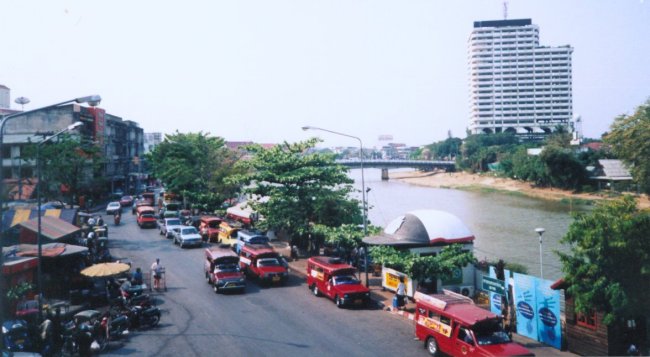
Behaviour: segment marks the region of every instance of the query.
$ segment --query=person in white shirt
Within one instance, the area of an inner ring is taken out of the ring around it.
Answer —
[[[406,288],[404,282],[404,277],[400,277],[399,279],[399,283],[397,287],[396,293],[398,300],[398,308],[400,308],[404,306],[406,293]]]
[[[158,289],[159,287],[159,283],[161,276],[162,265],[160,264],[160,260],[158,257],[154,263],[153,263],[151,267],[151,271],[154,277],[154,288]]]

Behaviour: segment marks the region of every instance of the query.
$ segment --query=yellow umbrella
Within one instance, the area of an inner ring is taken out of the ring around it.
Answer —
[[[108,277],[121,274],[130,270],[130,265],[123,263],[109,262],[111,263],[102,263],[93,265],[81,271],[81,274],[88,277]]]

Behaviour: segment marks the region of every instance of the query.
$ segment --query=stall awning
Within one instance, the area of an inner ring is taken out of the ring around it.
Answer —
[[[45,216],[41,218],[41,233],[43,237],[56,241],[77,233],[82,229],[58,218],[49,216]],[[38,218],[33,219],[20,223],[21,227],[36,233],[38,232]]]
[[[38,217],[38,210],[33,208],[18,208],[4,211],[3,228],[5,231],[21,223]],[[75,222],[78,209],[45,209],[41,211],[41,215],[44,216],[56,217],[71,224]]]
[[[56,257],[64,257],[88,252],[88,248],[86,247],[76,245],[61,243],[49,243],[47,244],[42,244],[41,249],[41,253],[43,257],[53,258]],[[15,256],[30,257],[38,257],[38,245],[34,244],[20,244],[12,247],[15,251]]]

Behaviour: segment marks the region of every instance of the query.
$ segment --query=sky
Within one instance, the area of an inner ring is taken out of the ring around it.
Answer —
[[[354,139],[323,132],[300,130],[304,126],[315,126],[361,138],[365,147],[380,146],[379,135],[391,135],[394,142],[417,146],[443,140],[449,135],[464,138],[469,118],[467,43],[474,21],[504,19],[503,1],[491,0],[366,0],[357,0],[119,1],[20,1],[0,0],[0,83],[11,88],[12,108],[21,108],[12,101],[21,95],[32,100],[24,109],[28,110],[95,93],[103,98],[101,105],[108,113],[139,123],[145,132],[206,132],[231,141],[252,141],[260,143],[297,142],[316,135],[325,141],[320,146],[358,146]],[[509,0],[507,19],[529,18],[540,27],[540,45],[573,47],[573,115],[581,115],[584,137],[599,138],[620,114],[630,114],[650,97],[650,0]]]

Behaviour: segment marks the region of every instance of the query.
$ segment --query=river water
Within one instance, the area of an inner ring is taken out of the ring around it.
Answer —
[[[568,251],[568,247],[558,242],[566,233],[572,220],[571,212],[589,210],[588,206],[571,206],[564,203],[493,192],[478,192],[450,189],[429,188],[403,183],[396,180],[382,181],[380,169],[365,169],[366,188],[370,188],[367,198],[369,207],[368,218],[371,224],[383,227],[393,219],[410,211],[421,209],[432,209],[446,211],[459,217],[475,235],[474,254],[480,260],[487,258],[492,261],[498,259],[524,265],[530,275],[540,276],[540,250],[539,237],[534,228],[544,228],[542,248],[543,275],[545,279],[556,280],[562,276],[560,261],[555,251]],[[349,175],[355,180],[355,187],[361,188],[361,174],[359,169],[351,170]]]

